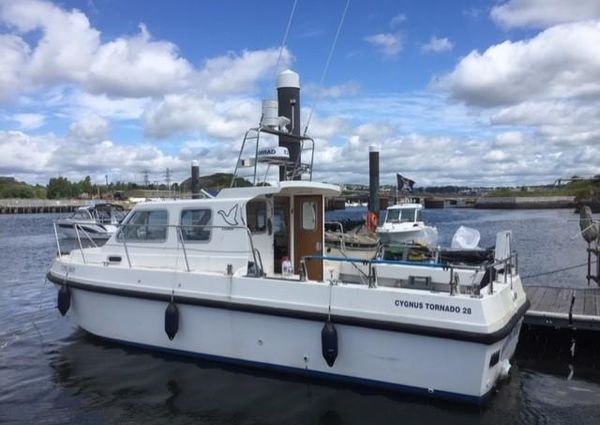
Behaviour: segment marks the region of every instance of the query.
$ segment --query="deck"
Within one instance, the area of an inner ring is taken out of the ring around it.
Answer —
[[[565,328],[600,331],[600,289],[596,287],[582,288],[559,288],[543,286],[526,286],[525,289],[531,305],[525,316],[525,323],[535,326],[541,326],[561,329]]]

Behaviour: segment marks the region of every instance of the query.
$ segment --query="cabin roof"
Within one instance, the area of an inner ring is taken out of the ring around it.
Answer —
[[[387,207],[389,208],[387,209],[415,209],[413,208],[421,209],[423,208],[421,204],[413,203],[406,203],[404,204],[399,204]]]
[[[188,208],[205,206],[208,207],[218,205],[240,203],[244,203],[254,198],[259,196],[280,194],[284,196],[291,195],[315,195],[334,196],[341,192],[339,186],[330,184],[305,181],[284,181],[275,186],[265,186],[233,188],[222,189],[217,196],[213,198],[174,200],[166,200],[142,202],[136,205],[135,209],[151,209],[174,206],[180,208]]]
[[[339,195],[342,192],[339,186],[331,184],[299,180],[301,181],[286,181],[280,182],[276,185],[272,186],[264,186],[246,187],[222,189],[215,199],[229,199],[233,198],[242,199],[251,199],[258,196],[279,194],[284,195],[298,195],[311,194],[329,196]]]

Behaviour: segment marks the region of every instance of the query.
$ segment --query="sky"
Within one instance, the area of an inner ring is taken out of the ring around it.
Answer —
[[[418,186],[446,185],[487,186],[551,184],[560,177],[600,175],[600,0],[350,0],[330,66],[320,82],[347,0],[225,0],[219,1],[163,0],[0,0],[0,175],[40,185],[59,175],[76,181],[89,174],[94,182],[115,181],[143,182],[147,170],[150,181],[165,182],[167,167],[174,182],[188,178],[191,160],[198,160],[202,174],[233,171],[244,131],[259,124],[262,99],[276,99],[275,75],[288,67],[301,74],[302,129],[312,109],[313,113],[308,132],[317,141],[313,179],[335,183],[368,183],[368,151],[371,144],[380,145],[381,183],[392,184],[398,172],[416,181]],[[281,48],[290,17],[289,36]]]

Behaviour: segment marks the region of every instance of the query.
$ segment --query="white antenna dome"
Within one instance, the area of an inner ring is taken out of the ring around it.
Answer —
[[[278,75],[277,80],[277,88],[291,87],[300,89],[300,79],[299,74],[289,69],[283,71]]]

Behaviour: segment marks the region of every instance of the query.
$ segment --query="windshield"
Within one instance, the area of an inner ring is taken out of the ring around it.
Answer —
[[[405,209],[394,209],[388,210],[386,218],[386,223],[393,223],[414,222],[415,220],[415,216],[416,208],[407,208]]]

